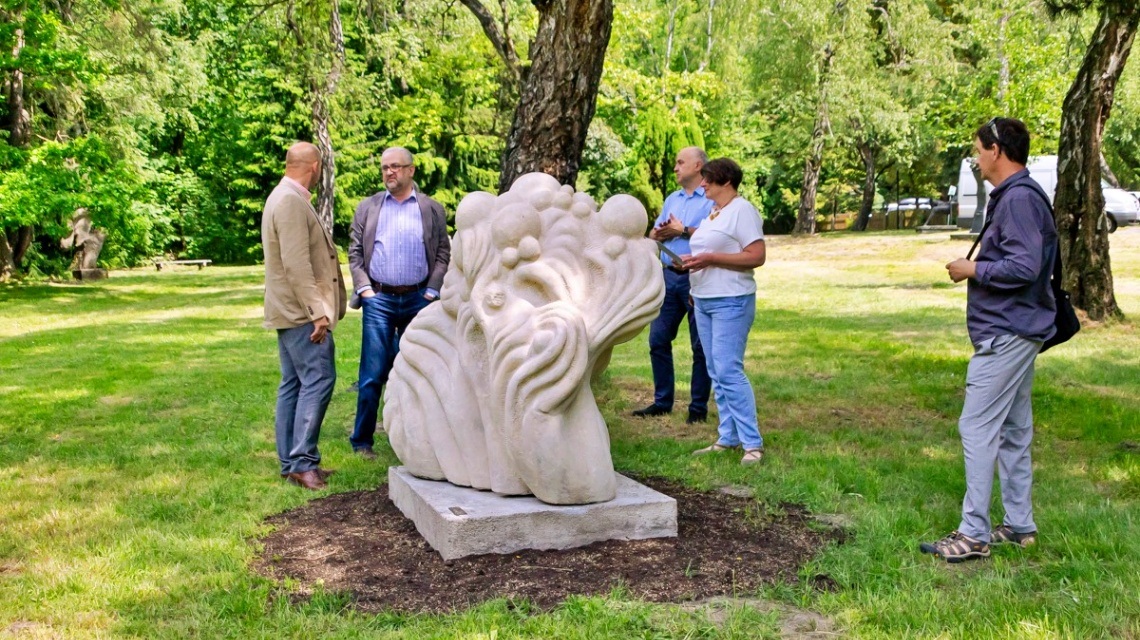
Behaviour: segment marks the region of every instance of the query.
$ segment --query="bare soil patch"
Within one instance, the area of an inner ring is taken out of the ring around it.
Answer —
[[[475,556],[444,562],[388,499],[386,483],[372,491],[335,494],[269,519],[275,530],[262,540],[264,548],[255,568],[274,579],[293,578],[303,586],[298,596],[305,597],[319,583],[325,591],[350,592],[357,608],[369,612],[447,612],[465,609],[496,597],[526,600],[541,608],[552,608],[571,595],[604,595],[619,585],[636,598],[657,602],[686,602],[722,596],[747,596],[764,584],[798,582],[800,568],[828,542],[842,542],[843,533],[825,529],[800,506],[785,504],[770,508],[754,499],[717,492],[705,493],[659,479],[639,479],[646,484],[678,500],[680,534],[675,539],[608,541],[564,551],[525,550],[513,554]],[[824,575],[812,577],[814,587],[832,589],[835,583]]]

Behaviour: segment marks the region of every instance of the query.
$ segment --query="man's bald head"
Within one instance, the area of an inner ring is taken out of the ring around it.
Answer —
[[[679,151],[678,155],[684,154],[688,158],[693,161],[698,162],[702,165],[707,164],[709,160],[707,153],[702,148],[693,146],[683,148]]]
[[[708,157],[705,151],[698,147],[692,146],[681,149],[677,154],[674,169],[675,176],[680,186],[687,192],[691,192],[699,186],[701,179],[700,170],[708,161]]]
[[[287,150],[286,159],[286,167],[298,166],[304,164],[309,164],[321,161],[321,155],[319,150],[313,143],[301,141],[295,143]]]
[[[321,172],[321,153],[313,143],[301,141],[290,146],[286,154],[286,166],[285,175],[311,190],[319,180]]]

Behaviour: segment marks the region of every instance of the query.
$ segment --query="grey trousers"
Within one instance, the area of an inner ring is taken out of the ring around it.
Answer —
[[[275,422],[276,446],[282,474],[299,473],[318,468],[321,458],[317,446],[322,423],[333,392],[336,378],[335,363],[335,349],[332,332],[328,333],[324,343],[314,344],[309,340],[314,324],[308,323],[299,327],[278,330],[279,357],[282,378],[278,391]]]
[[[989,513],[995,465],[998,469],[1003,506],[1005,511],[1004,523],[1019,533],[1036,532],[1031,501],[1032,465],[1030,450],[1033,433],[1031,397],[1035,360],[1042,343],[1007,334],[979,343],[968,365],[964,406],[959,422],[959,430],[963,444],[967,487],[962,509],[962,518],[958,531],[966,536],[989,542],[991,527]]]

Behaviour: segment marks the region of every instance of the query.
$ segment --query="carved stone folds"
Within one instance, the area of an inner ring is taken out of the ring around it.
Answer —
[[[648,220],[644,207],[630,195],[613,196],[599,210],[592,198],[542,173],[522,175],[507,193],[497,196],[482,191],[468,195],[458,207],[451,262],[438,303],[426,307],[406,330],[386,389],[383,419],[392,447],[408,470],[416,476],[509,495],[529,495],[551,504],[582,504],[612,500],[617,481],[610,456],[608,432],[590,388],[591,377],[605,369],[613,346],[637,335],[659,312],[664,292],[655,242],[643,238]]]

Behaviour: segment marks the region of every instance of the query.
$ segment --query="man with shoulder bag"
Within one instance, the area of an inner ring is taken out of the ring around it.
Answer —
[[[974,147],[982,177],[996,186],[989,196],[986,224],[974,246],[979,249],[976,258],[960,258],[945,265],[953,282],[968,281],[967,328],[975,350],[967,369],[966,392],[959,428],[964,454],[967,486],[959,528],[938,541],[921,544],[921,550],[953,563],[990,556],[990,544],[1016,544],[1023,547],[1036,543],[1037,531],[1031,503],[1032,467],[1030,451],[1033,436],[1032,387],[1036,355],[1042,350],[1071,336],[1079,327],[1066,294],[1060,290],[1059,241],[1048,197],[1026,170],[1030,136],[1023,122],[1010,118],[995,118],[975,131]],[[991,529],[989,511],[995,465],[998,471],[1005,514],[1002,525]]]

